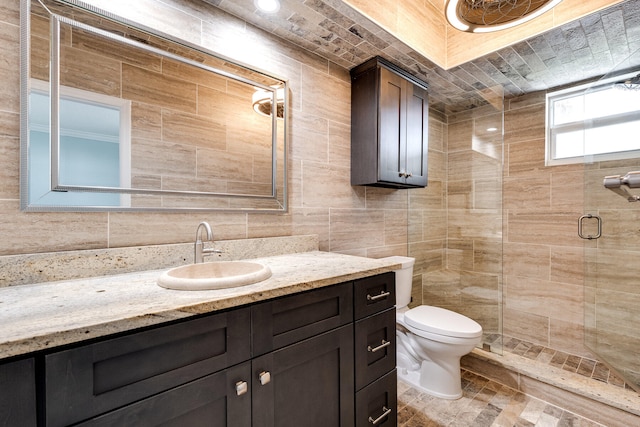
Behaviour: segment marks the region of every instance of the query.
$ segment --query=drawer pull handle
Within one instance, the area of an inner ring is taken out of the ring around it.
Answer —
[[[271,377],[269,372],[265,371],[264,371],[260,373],[258,377],[260,382],[263,386],[267,384],[271,381]]]
[[[238,381],[235,385],[236,392],[238,396],[240,396],[248,392],[248,385],[246,381]]]
[[[391,342],[383,339],[382,342],[382,344],[374,348],[369,345],[367,348],[368,351],[374,353],[382,349],[391,345]]]
[[[390,295],[390,292],[387,292],[383,291],[378,295],[372,296],[369,294],[367,294],[367,300],[370,301],[375,301],[381,299],[383,299]]]
[[[368,419],[368,421],[374,425],[376,425],[378,424],[386,417],[391,413],[391,409],[387,408],[385,407],[387,406],[383,406],[383,413],[378,418],[374,419],[370,416]]]

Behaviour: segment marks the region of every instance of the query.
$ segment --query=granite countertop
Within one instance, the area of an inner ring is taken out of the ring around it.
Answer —
[[[99,277],[15,286],[0,289],[0,359],[20,355],[178,319],[255,302],[307,290],[340,283],[391,271],[400,267],[389,260],[359,257],[319,251],[314,251],[254,259],[269,266],[273,273],[271,278],[255,284],[236,288],[202,291],[185,291],[164,289],[156,284],[156,280],[163,270],[158,270]]]

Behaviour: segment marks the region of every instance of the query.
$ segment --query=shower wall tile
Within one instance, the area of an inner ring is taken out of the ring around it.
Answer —
[[[574,248],[562,247],[550,247],[550,280],[557,282],[567,283],[581,286],[584,282],[584,253],[583,249],[578,247]]]
[[[517,243],[504,243],[504,272],[505,276],[523,277],[547,280],[550,276],[550,247],[545,245],[540,245]]]

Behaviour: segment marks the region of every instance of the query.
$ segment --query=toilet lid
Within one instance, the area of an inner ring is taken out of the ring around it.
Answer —
[[[464,338],[473,338],[481,336],[482,332],[482,327],[478,323],[471,319],[458,313],[438,307],[422,305],[408,310],[405,314],[405,321],[408,325],[420,330],[446,336]]]

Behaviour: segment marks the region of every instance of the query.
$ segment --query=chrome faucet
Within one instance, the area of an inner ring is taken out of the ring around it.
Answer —
[[[204,256],[214,253],[220,253],[221,251],[212,248],[208,249],[205,249],[204,242],[201,238],[201,230],[204,229],[206,233],[206,241],[214,242],[212,230],[209,224],[203,221],[198,226],[196,233],[196,239],[194,247],[194,263],[204,263]]]

